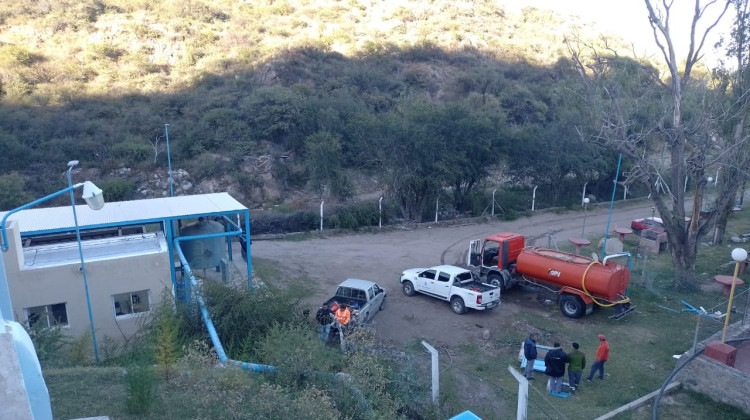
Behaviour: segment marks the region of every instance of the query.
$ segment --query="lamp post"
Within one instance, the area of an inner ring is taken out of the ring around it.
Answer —
[[[586,191],[587,183],[589,182],[585,182],[583,187],[582,198],[582,205],[584,204],[586,196]]]
[[[72,161],[68,163],[68,170],[67,174],[69,186],[66,188],[7,212],[0,223],[0,230],[2,234],[2,244],[1,248],[3,252],[7,251],[9,247],[7,235],[6,224],[8,217],[17,212],[31,207],[66,193],[70,193],[72,203],[74,219],[81,262],[81,270],[83,274],[85,290],[94,346],[96,360],[98,361],[98,351],[96,343],[95,332],[88,291],[86,275],[84,264],[76,211],[73,195],[73,190],[83,186],[82,197],[90,208],[94,210],[99,210],[104,206],[104,202],[102,190],[89,181],[73,185],[71,181],[71,171],[74,166],[78,165],[78,161]],[[11,313],[9,295],[7,301],[2,301],[3,306],[2,311],[4,314],[7,308],[9,314]],[[7,283],[4,288],[7,290]]]
[[[724,343],[725,341],[728,326],[731,312],[732,305],[736,282],[737,277],[739,269],[740,263],[746,260],[748,256],[747,251],[742,248],[735,248],[730,255],[735,262],[735,268],[734,272],[731,286],[729,299],[727,312],[726,312],[724,329],[723,330],[721,342]]]
[[[587,197],[583,199],[584,213],[582,229],[582,233],[581,237],[584,238],[585,238],[585,228],[586,220],[587,206],[591,200]]]
[[[709,197],[708,189],[709,191],[711,186],[710,184],[713,182],[714,179],[713,178],[709,176],[707,179],[707,191],[705,199],[703,202],[703,209],[706,211],[710,210],[709,209],[707,201],[708,201]]]
[[[77,217],[76,206],[73,191],[75,187],[73,186],[71,176],[72,169],[78,165],[79,161],[73,160],[68,163],[67,177],[69,186],[69,193],[73,210],[74,222],[83,279],[88,312],[92,337],[94,353],[96,362],[99,362],[98,349],[89,293],[80,233]],[[104,206],[103,191],[90,182],[83,184],[83,198],[92,209],[98,210]]]
[[[493,217],[495,213],[495,194],[497,190],[498,189],[493,189],[492,196],[492,211],[491,213]]]

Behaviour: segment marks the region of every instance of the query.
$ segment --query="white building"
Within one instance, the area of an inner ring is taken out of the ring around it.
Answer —
[[[249,244],[249,231],[240,231],[240,225],[249,226],[249,211],[227,193],[210,194],[106,203],[101,210],[95,211],[84,205],[76,206],[86,278],[84,279],[71,206],[48,208],[31,208],[14,212],[0,213],[0,217],[8,216],[6,223],[7,244],[3,244],[3,259],[13,318],[21,324],[61,325],[68,334],[78,336],[91,330],[91,318],[99,344],[105,336],[118,340],[128,337],[138,330],[142,317],[158,305],[165,293],[175,294],[182,290],[184,265],[178,257],[181,251],[191,268],[219,267],[218,262],[232,259],[230,241],[236,235]],[[251,269],[249,255],[247,265],[249,282]],[[205,225],[209,230],[195,229]]]

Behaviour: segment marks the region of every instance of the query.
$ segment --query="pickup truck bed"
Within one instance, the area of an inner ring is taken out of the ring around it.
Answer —
[[[340,305],[345,305],[351,308],[353,307],[355,302],[357,303],[359,308],[363,307],[367,300],[363,299],[359,299],[355,298],[338,296],[334,296],[334,297],[330,299],[326,302],[329,308],[331,307],[334,302],[338,303]]]

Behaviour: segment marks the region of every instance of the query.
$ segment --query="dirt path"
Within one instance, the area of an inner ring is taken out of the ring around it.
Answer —
[[[527,235],[527,245],[548,246],[549,231],[558,245],[566,244],[569,237],[581,237],[584,220],[584,212],[571,212],[566,214],[543,213],[509,222],[493,222],[452,226],[424,226],[411,230],[392,230],[375,233],[342,235],[317,238],[305,241],[254,240],[251,249],[252,258],[260,258],[272,261],[279,265],[284,273],[295,272],[316,282],[310,305],[315,305],[330,297],[339,283],[347,278],[360,278],[375,281],[388,292],[386,309],[375,316],[373,321],[378,338],[400,348],[413,339],[425,339],[436,345],[452,347],[481,336],[483,329],[495,330],[512,328],[517,318],[513,315],[520,311],[550,311],[536,300],[536,295],[516,288],[506,293],[499,308],[489,312],[470,311],[460,316],[453,313],[447,303],[422,295],[407,298],[401,291],[399,277],[402,270],[417,267],[428,267],[439,264],[464,264],[469,240],[482,238],[490,234],[509,231]],[[646,201],[641,204],[614,210],[609,224],[610,232],[616,227],[629,227],[633,218],[651,216],[651,204]],[[585,231],[587,235],[600,237],[605,232],[609,215],[609,206],[603,205],[599,208],[589,208],[585,220]],[[587,255],[596,250],[593,244],[582,251]],[[578,322],[565,319],[564,322]]]

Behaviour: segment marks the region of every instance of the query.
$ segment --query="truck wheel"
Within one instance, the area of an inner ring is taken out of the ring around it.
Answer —
[[[504,290],[503,283],[501,278],[498,274],[494,273],[493,273],[488,275],[488,283],[494,286],[499,287]]]
[[[585,310],[585,306],[583,302],[580,297],[574,295],[568,294],[563,294],[559,300],[559,304],[561,312],[566,316],[570,318],[579,318],[584,315]]]
[[[454,297],[450,302],[453,312],[459,315],[464,314],[466,310],[464,302],[462,298],[458,297]]]
[[[386,300],[384,297],[379,307],[379,310],[383,310],[385,308],[386,304]]]
[[[409,281],[405,281],[402,286],[403,293],[407,296],[414,296],[415,292],[413,284]]]

